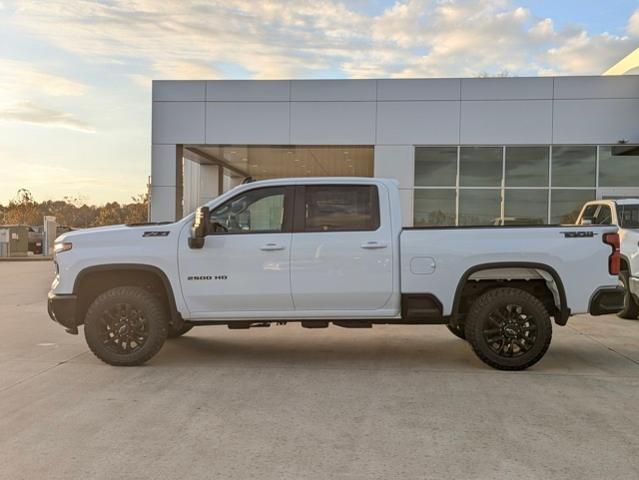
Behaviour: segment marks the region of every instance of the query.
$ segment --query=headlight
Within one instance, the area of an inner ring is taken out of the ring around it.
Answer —
[[[64,242],[62,243],[55,243],[54,246],[54,252],[57,254],[66,251],[71,250],[73,245],[71,242]]]

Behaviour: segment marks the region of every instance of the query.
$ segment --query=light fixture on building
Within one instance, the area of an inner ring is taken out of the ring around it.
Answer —
[[[628,143],[629,141],[626,139],[620,139],[619,141],[618,139],[618,144],[622,144],[623,145]]]

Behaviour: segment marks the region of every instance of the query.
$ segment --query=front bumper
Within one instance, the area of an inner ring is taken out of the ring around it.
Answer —
[[[594,316],[617,313],[623,309],[624,305],[624,291],[623,287],[618,286],[616,287],[605,287],[597,290],[591,298],[589,308],[589,313]]]
[[[639,277],[636,277],[632,276],[630,277],[629,278],[629,289],[631,294],[632,294],[636,301],[639,301]]]
[[[68,333],[77,334],[78,332],[76,317],[77,296],[72,294],[64,295],[57,295],[49,291],[47,305],[48,313],[51,319],[56,322],[65,327]]]

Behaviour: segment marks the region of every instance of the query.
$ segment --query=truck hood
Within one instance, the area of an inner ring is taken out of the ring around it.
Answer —
[[[161,238],[176,235],[180,228],[180,225],[176,223],[148,223],[150,224],[117,225],[89,228],[67,232],[56,238],[56,243],[63,242],[69,242],[81,245],[100,245],[109,244],[114,246],[118,244],[129,243],[136,243],[147,237]]]

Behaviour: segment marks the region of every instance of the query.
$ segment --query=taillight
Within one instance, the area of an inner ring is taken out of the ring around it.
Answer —
[[[607,233],[603,235],[603,242],[611,246],[613,251],[609,257],[609,273],[612,275],[618,275],[620,272],[620,238],[618,233]]]

